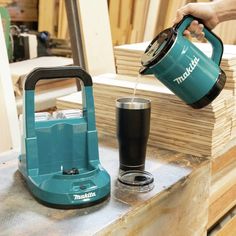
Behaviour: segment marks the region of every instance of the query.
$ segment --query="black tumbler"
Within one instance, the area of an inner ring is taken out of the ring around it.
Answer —
[[[149,135],[150,125],[150,118],[151,104],[150,100],[142,98],[134,97],[135,98],[129,97],[125,98],[121,98],[116,101],[116,107],[117,137],[119,145],[119,152],[120,170],[126,171],[131,170],[144,170],[145,166],[146,148]]]

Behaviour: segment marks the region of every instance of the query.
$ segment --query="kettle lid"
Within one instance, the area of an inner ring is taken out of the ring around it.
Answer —
[[[166,29],[157,35],[151,42],[145,51],[141,59],[141,61],[142,65],[148,67],[153,65],[159,61],[164,57],[171,47],[175,41],[177,34],[176,30],[173,28],[169,28],[167,29]]]

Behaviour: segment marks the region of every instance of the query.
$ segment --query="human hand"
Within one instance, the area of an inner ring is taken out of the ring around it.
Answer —
[[[213,29],[219,22],[219,20],[217,16],[214,2],[210,2],[208,3],[190,3],[184,6],[177,10],[177,12],[175,20],[174,19],[174,24],[178,23],[182,20],[185,15],[189,15],[189,14],[197,18],[201,19],[204,24],[204,25],[198,22],[197,20],[192,21],[189,27],[184,31],[184,35],[186,36],[190,36],[191,35],[195,37],[199,40],[201,40],[205,37],[203,30],[205,24],[209,29]]]

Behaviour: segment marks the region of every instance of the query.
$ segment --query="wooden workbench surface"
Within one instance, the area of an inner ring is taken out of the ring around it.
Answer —
[[[59,210],[46,207],[40,204],[31,196],[26,187],[22,178],[17,170],[17,158],[18,154],[13,152],[6,154],[0,156],[0,235],[96,235],[176,235],[187,235],[189,236],[194,235],[198,236],[206,234],[208,203],[208,199],[210,180],[210,165],[208,160],[201,158],[169,151],[148,147],[148,151],[146,165],[146,170],[151,172],[155,179],[155,186],[153,190],[147,193],[133,193],[120,189],[116,186],[116,182],[118,171],[118,154],[116,140],[100,137],[99,146],[100,159],[103,165],[109,172],[112,180],[111,185],[112,189],[111,194],[111,198],[102,204],[88,208],[71,210]],[[109,139],[109,145],[106,143]]]

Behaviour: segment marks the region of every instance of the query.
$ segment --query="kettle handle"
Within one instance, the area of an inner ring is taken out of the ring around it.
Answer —
[[[211,58],[217,65],[221,65],[220,64],[222,58],[223,50],[223,44],[220,38],[215,34],[207,27],[203,24],[202,20],[201,20],[190,15],[186,15],[179,23],[173,26],[175,30],[177,30],[181,35],[182,36],[184,31],[190,24],[193,20],[197,20],[200,23],[204,25],[203,31],[205,34],[206,39],[209,41],[212,46],[213,50]]]

